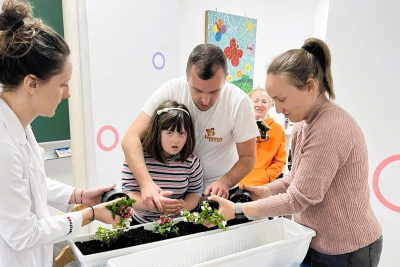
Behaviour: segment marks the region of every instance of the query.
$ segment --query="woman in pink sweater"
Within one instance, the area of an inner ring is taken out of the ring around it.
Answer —
[[[368,156],[366,144],[362,131],[356,121],[343,109],[332,102],[335,98],[331,72],[331,58],[328,46],[322,40],[311,38],[306,40],[302,48],[290,50],[275,58],[269,67],[267,73],[266,88],[268,93],[275,101],[277,113],[282,113],[295,124],[292,135],[292,171],[282,178],[264,186],[245,188],[251,191],[255,201],[236,205],[228,200],[213,196],[208,199],[220,202],[220,212],[229,220],[242,215],[268,217],[289,214],[294,214],[295,221],[316,231],[317,235],[312,239],[307,256],[309,266],[378,266],[382,248],[382,229],[371,208],[368,181]]]

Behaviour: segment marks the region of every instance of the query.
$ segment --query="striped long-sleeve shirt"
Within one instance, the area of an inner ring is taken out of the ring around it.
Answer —
[[[198,157],[193,154],[184,161],[175,160],[176,156],[168,160],[168,166],[156,160],[144,151],[144,157],[146,165],[150,175],[155,183],[164,191],[171,191],[174,193],[168,197],[174,199],[183,199],[187,193],[195,193],[201,196],[203,191],[203,170]],[[122,189],[124,193],[133,192],[140,192],[139,186],[126,161],[124,161],[122,172]],[[140,223],[145,223],[158,220],[162,213],[147,211],[135,210],[133,218]]]
[[[316,231],[316,236],[312,239],[310,247],[322,253],[333,255],[348,253],[369,245],[380,237],[382,233],[381,227],[373,212],[370,202],[370,192],[368,184],[368,155],[366,143],[361,129],[355,120],[343,109],[330,101],[322,94],[311,107],[303,121],[295,124],[292,135],[292,154],[293,164],[290,174],[267,185],[275,195],[258,201],[258,206],[261,217],[289,214],[294,214],[295,221]]]

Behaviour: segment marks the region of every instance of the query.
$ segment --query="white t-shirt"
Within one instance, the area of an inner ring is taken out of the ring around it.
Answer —
[[[253,107],[249,97],[239,88],[233,84],[225,83],[222,89],[219,97],[216,103],[207,111],[201,111],[195,105],[191,97],[188,83],[186,77],[172,80],[165,83],[153,93],[144,106],[143,110],[147,115],[151,117],[158,106],[168,100],[174,100],[185,105],[189,110],[195,126],[196,145],[194,153],[197,154],[203,167],[204,175],[204,188],[213,182],[217,180],[231,169],[238,159],[236,144],[244,142],[259,135],[259,132],[255,122],[255,117]]]

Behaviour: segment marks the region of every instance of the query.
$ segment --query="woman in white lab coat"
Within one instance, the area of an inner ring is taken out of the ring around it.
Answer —
[[[53,181],[45,175],[43,162],[39,148],[31,129],[30,122],[39,115],[50,117],[54,115],[55,110],[61,99],[69,97],[68,81],[71,77],[72,70],[69,47],[62,38],[39,20],[32,18],[29,4],[10,0],[4,3],[0,18],[0,82],[2,89],[0,97],[0,202],[0,266],[30,266],[43,267],[52,266],[53,260],[52,244],[75,237],[81,228],[83,221],[96,219],[106,223],[115,223],[119,221],[119,217],[112,219],[110,211],[105,209],[105,205],[111,203],[101,203],[101,197],[104,192],[110,190],[115,186],[92,189],[85,191]],[[56,216],[49,216],[47,205],[69,212],[75,203],[80,203],[92,207],[79,211]]]

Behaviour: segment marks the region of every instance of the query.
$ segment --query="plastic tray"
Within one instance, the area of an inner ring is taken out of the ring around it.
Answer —
[[[160,247],[174,243],[203,236],[207,236],[224,231],[220,229],[210,231],[204,232],[165,240],[132,247],[104,252],[95,254],[87,255],[83,255],[75,244],[75,242],[92,240],[94,237],[94,233],[90,234],[82,235],[67,241],[74,253],[76,266],[79,267],[106,267],[109,259],[129,254],[147,250],[158,247]],[[244,225],[251,225],[259,222],[257,221],[254,221],[246,223],[229,227],[229,221],[228,224],[228,230],[225,232],[229,232]],[[155,229],[153,223],[139,225],[133,226],[130,229],[142,226],[149,230]],[[182,220],[182,218],[173,219],[178,222]]]
[[[243,225],[230,231],[214,233],[212,236],[203,236],[160,247],[147,250],[116,258],[110,259],[107,264],[108,267],[126,267],[130,266],[141,267],[159,266],[168,267],[193,266],[247,266],[256,267],[254,266],[271,267],[282,266],[289,267],[299,266],[304,258],[310,244],[312,237],[316,235],[315,231],[311,229],[284,218],[279,218],[270,221],[266,220],[259,221],[250,225]]]

